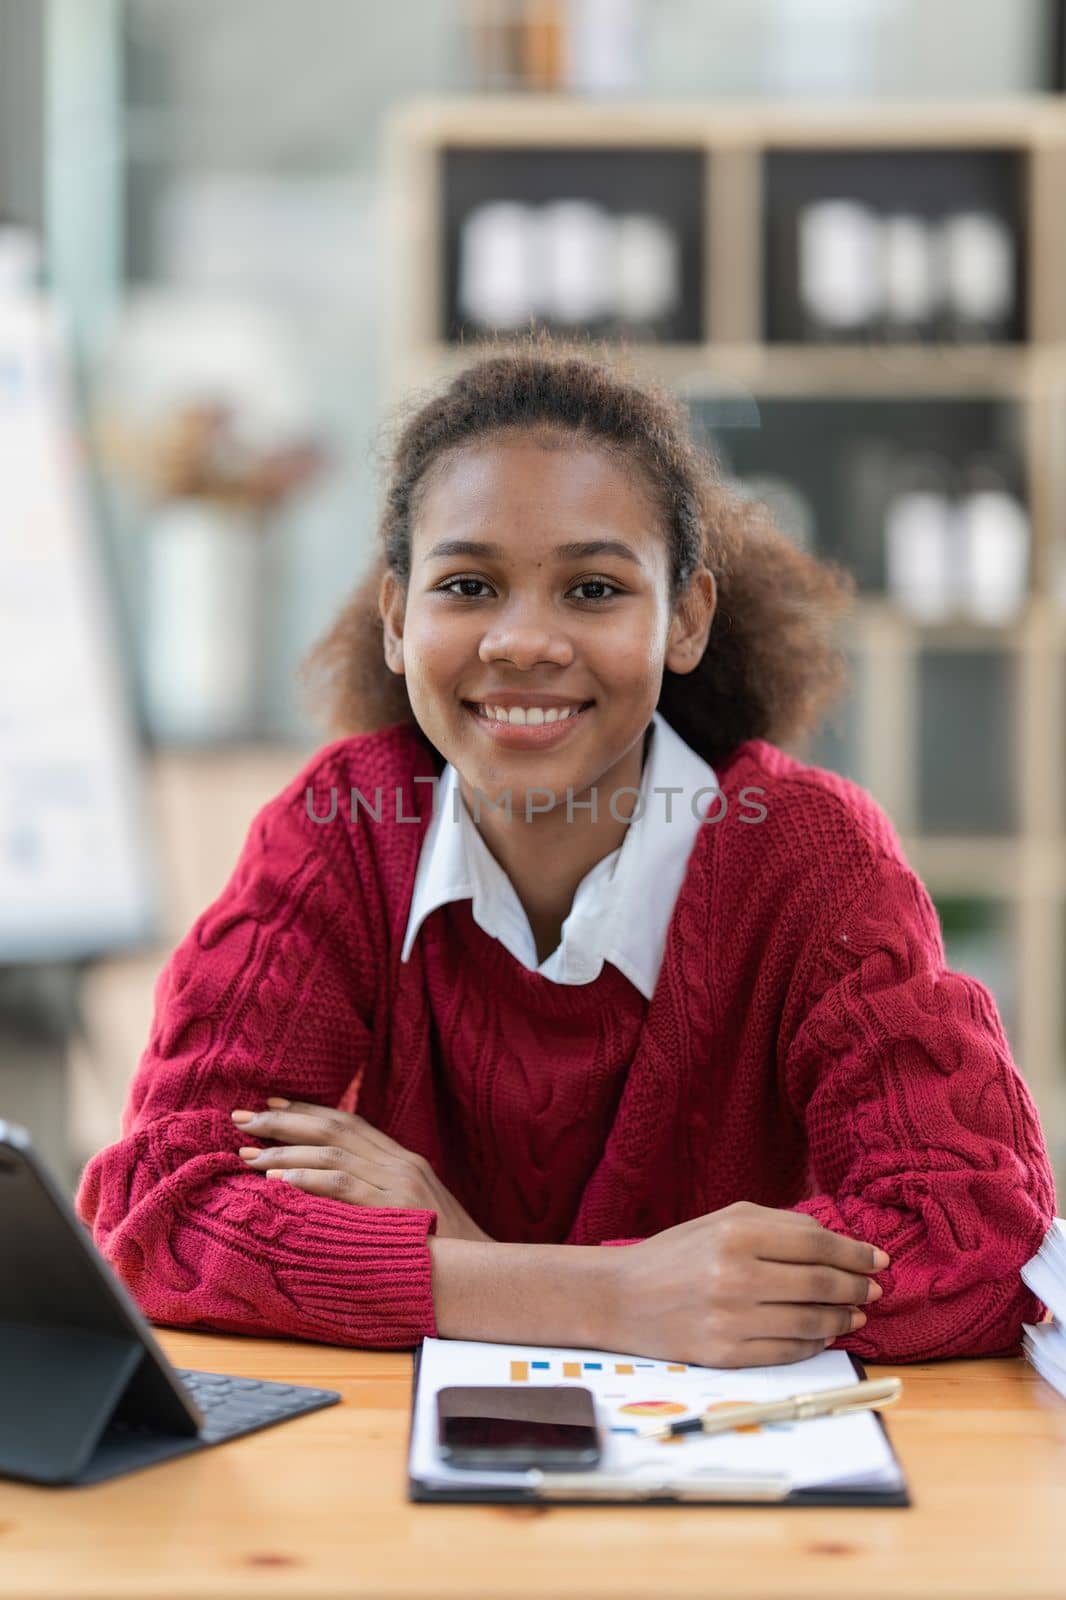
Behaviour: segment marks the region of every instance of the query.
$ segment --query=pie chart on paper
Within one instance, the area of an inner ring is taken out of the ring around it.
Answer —
[[[647,1417],[673,1417],[682,1415],[691,1408],[676,1401],[660,1400],[629,1401],[617,1408],[622,1413]]]
[[[673,1418],[688,1412],[691,1408],[678,1402],[665,1400],[645,1400],[628,1402],[618,1407],[620,1412],[647,1418]],[[708,1413],[731,1409],[749,1403],[738,1399],[714,1401],[698,1409]],[[790,1424],[769,1424],[752,1423],[737,1427],[737,1433],[757,1433],[767,1426],[776,1431],[788,1431]]]

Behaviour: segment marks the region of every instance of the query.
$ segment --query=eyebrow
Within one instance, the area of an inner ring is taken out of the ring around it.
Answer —
[[[632,548],[621,541],[609,539],[586,541],[570,541],[555,546],[552,554],[561,559],[587,558],[598,555],[612,555],[639,566],[643,565],[640,558]],[[502,558],[506,553],[498,543],[453,539],[436,544],[426,555],[425,560],[463,556]]]

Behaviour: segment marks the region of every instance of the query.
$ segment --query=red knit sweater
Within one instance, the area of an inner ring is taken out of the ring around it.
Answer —
[[[826,1227],[884,1247],[893,1259],[864,1328],[836,1343],[874,1361],[1005,1353],[1045,1310],[1018,1277],[1055,1214],[1054,1181],[1036,1108],[1011,1056],[993,999],[981,982],[946,969],[937,915],[885,815],[862,788],[754,739],[715,767],[728,804],[699,830],[670,926],[659,983],[650,1003],[609,962],[593,984],[565,987],[526,969],[472,921],[469,900],[438,908],[425,923],[408,964],[398,961],[433,787],[442,760],[410,725],[326,744],[255,818],[230,880],[176,948],[156,981],[154,1022],[122,1116],[121,1139],[88,1162],[75,1200],[79,1217],[150,1319],[160,1324],[368,1346],[404,1347],[435,1331],[427,1237],[436,1212],[354,1206],[264,1179],[236,1154],[247,1138],[228,1114],[276,1095],[354,1110],[428,1161],[470,1214],[494,1239],[587,1244],[638,1238],[741,1199],[810,1213]],[[354,788],[372,805],[381,786],[380,823],[350,797]],[[759,787],[764,819],[739,791]]]

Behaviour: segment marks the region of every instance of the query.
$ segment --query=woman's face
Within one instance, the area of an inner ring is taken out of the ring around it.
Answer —
[[[638,478],[593,446],[547,448],[530,434],[500,435],[448,457],[428,484],[412,534],[411,575],[406,599],[391,572],[380,591],[387,663],[405,676],[413,713],[426,736],[474,790],[492,801],[510,787],[519,815],[529,789],[545,790],[557,804],[606,779],[642,738],[659,698],[663,670],[692,671],[706,643],[713,607],[713,579],[697,587],[696,624],[670,616],[666,541]],[[582,710],[575,716],[532,727],[500,726],[492,706],[538,703],[555,699]],[[601,549],[559,549],[607,541]],[[536,796],[537,811],[551,809],[545,796]],[[605,811],[610,794],[602,792],[598,808]]]

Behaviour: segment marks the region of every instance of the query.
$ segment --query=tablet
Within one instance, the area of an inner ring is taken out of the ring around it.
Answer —
[[[45,1484],[93,1483],[234,1438],[340,1401],[337,1391],[173,1368],[135,1301],[96,1247],[87,1228],[38,1153],[26,1128],[0,1120],[0,1475]]]

